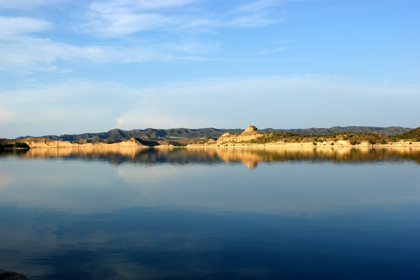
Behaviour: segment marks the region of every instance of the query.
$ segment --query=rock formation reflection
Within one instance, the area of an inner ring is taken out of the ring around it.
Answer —
[[[126,163],[149,164],[161,164],[165,163],[174,164],[187,164],[196,163],[205,164],[242,162],[251,169],[255,167],[261,162],[311,161],[330,161],[336,163],[346,162],[347,163],[356,163],[376,161],[384,161],[388,162],[403,161],[413,161],[420,164],[420,148],[416,147],[377,148],[361,147],[347,147],[339,148],[335,147],[321,148],[317,147],[313,148],[232,148],[195,147],[193,148],[158,148],[154,149],[134,148],[42,148],[32,149],[25,151],[21,150],[2,152],[0,156],[15,156],[27,158],[38,158],[51,159],[58,158],[72,160],[96,160],[109,162],[114,165],[118,165]]]

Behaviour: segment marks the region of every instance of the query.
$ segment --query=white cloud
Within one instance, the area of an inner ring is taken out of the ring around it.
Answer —
[[[281,20],[277,17],[270,18],[270,11],[266,8],[277,4],[273,3],[253,3],[262,7],[253,9],[244,7],[232,12],[228,11],[215,15],[206,11],[199,6],[199,8],[187,8],[192,4],[199,1],[192,0],[162,1],[117,1],[95,2],[90,5],[89,10],[86,14],[88,22],[84,27],[85,31],[95,33],[107,37],[116,37],[130,35],[140,32],[150,30],[167,30],[178,31],[203,30],[207,31],[210,28],[228,27],[233,28],[249,28],[265,26],[279,22]]]
[[[5,37],[24,34],[29,33],[49,30],[53,28],[53,23],[43,20],[24,17],[0,17],[0,38]]]
[[[82,19],[86,21],[76,23],[75,31],[81,26],[86,31],[114,39],[107,42],[81,44],[79,40],[70,40],[78,43],[61,42],[47,32],[40,36],[37,32],[51,31],[56,26],[48,20],[25,17],[10,17],[0,16],[0,70],[6,71],[15,70],[26,72],[37,70],[49,71],[53,70],[62,71],[56,67],[58,61],[66,61],[74,63],[85,61],[97,63],[137,63],[147,61],[193,60],[209,60],[209,57],[197,57],[197,54],[203,55],[219,48],[217,42],[202,42],[191,37],[181,35],[187,31],[208,31],[214,28],[247,28],[267,25],[279,21],[268,18],[266,11],[250,12],[237,12],[214,15],[203,10],[201,4],[194,0],[183,0],[137,1],[131,0],[94,2],[88,6],[88,10]],[[119,41],[117,37],[131,35],[146,30],[155,30],[155,35],[146,39],[134,39]],[[33,2],[18,0],[19,5],[36,6],[50,4],[47,0]],[[0,2],[0,6],[12,8],[15,5]]]
[[[117,1],[95,2],[90,5],[89,10],[86,15],[89,21],[84,29],[109,37],[115,37],[127,35],[142,31],[166,27],[166,28],[181,25],[185,20],[183,15],[170,15],[166,14],[166,10],[180,7],[195,1],[189,0],[178,0],[168,1],[164,0],[158,1],[138,1],[125,0],[121,1]]]
[[[0,116],[7,120],[0,123],[1,137],[11,137],[10,132],[20,130],[14,137],[30,134],[37,135],[91,132],[96,132],[118,127],[122,129],[186,127],[192,128],[209,127],[229,128],[244,127],[251,123],[261,128],[271,127],[276,128],[327,127],[338,125],[354,125],[383,126],[398,125],[412,127],[418,126],[420,99],[420,86],[406,87],[375,84],[339,77],[309,76],[279,76],[255,78],[212,79],[182,84],[174,84],[149,88],[132,88],[110,83],[78,82],[63,83],[35,89],[22,89],[0,92]],[[28,132],[26,125],[30,125],[32,130]]]
[[[87,28],[92,29],[96,32],[108,37],[117,37],[131,34],[142,31],[154,29],[171,25],[178,24],[177,19],[173,17],[161,16],[163,15],[149,13],[147,14],[136,14],[128,13],[124,14],[115,13],[108,15],[101,15],[101,18],[97,17],[91,21]]]
[[[189,42],[170,45],[166,44],[142,47],[135,46],[105,45],[78,46],[57,42],[47,38],[37,38],[26,36],[16,36],[9,39],[0,41],[0,53],[5,54],[0,57],[0,70],[55,70],[56,68],[53,63],[59,60],[75,62],[80,60],[98,63],[126,63],[150,61],[191,60],[200,60],[205,58],[191,56],[190,53],[201,53],[206,52],[209,48],[198,43],[193,42]]]
[[[258,0],[260,1],[255,1],[249,4],[244,5],[239,8],[238,11],[245,12],[253,12],[263,10],[277,6],[278,6],[286,2],[297,1],[295,0]]]
[[[214,48],[211,44],[210,46],[192,40],[167,43],[151,42],[140,45],[135,43],[130,45],[124,44],[102,45],[92,45],[82,46],[63,43],[47,38],[41,38],[33,35],[34,32],[47,31],[55,27],[52,23],[44,20],[24,17],[0,17],[0,65],[0,70],[6,71],[11,70],[27,71],[38,70],[45,70],[50,71],[58,68],[53,64],[60,60],[65,61],[76,62],[82,60],[97,63],[128,63],[150,61],[191,60],[201,60],[205,58],[192,56],[190,54],[205,53]],[[127,24],[128,28],[133,24]],[[123,28],[119,28],[120,33]]]
[[[91,9],[98,12],[103,13],[111,13],[116,11],[127,10],[138,10],[140,11],[158,9],[169,9],[177,7],[180,7],[193,2],[197,2],[197,0],[112,0],[108,1],[95,2],[91,4]]]

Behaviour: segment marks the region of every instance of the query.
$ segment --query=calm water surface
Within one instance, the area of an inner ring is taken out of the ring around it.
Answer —
[[[31,279],[419,279],[420,271],[420,149],[274,149],[225,148],[221,149],[57,149],[51,148],[0,153],[0,269],[21,272]]]

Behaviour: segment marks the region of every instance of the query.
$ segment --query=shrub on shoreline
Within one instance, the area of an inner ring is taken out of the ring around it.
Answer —
[[[30,148],[26,143],[16,142],[14,144],[10,143],[11,144],[0,144],[0,150],[4,150],[6,148],[10,148],[10,149],[14,148],[18,148],[29,149]]]

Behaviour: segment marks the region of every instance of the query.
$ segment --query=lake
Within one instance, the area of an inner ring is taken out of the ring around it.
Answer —
[[[418,279],[420,272],[420,148],[411,148],[299,148],[180,148],[168,149],[96,148],[65,149],[48,148],[42,149],[3,151],[0,156],[0,269],[22,273],[31,279]]]

